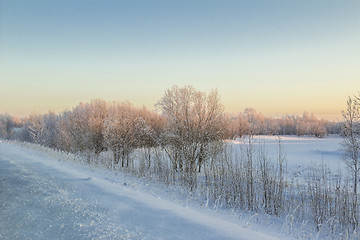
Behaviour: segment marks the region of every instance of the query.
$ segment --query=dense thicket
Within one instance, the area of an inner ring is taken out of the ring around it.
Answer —
[[[360,167],[358,155],[355,161],[351,161],[351,151],[344,152],[349,154],[348,163],[354,174],[350,176],[331,175],[325,167],[309,170],[307,180],[288,180],[286,166],[286,158],[279,139],[279,153],[276,165],[268,158],[264,149],[256,148],[253,142],[253,136],[261,134],[270,135],[310,135],[318,137],[341,132],[345,137],[349,137],[349,122],[337,123],[317,119],[314,115],[305,113],[301,116],[286,116],[279,118],[268,118],[252,109],[248,109],[236,116],[226,116],[216,90],[208,94],[197,90],[190,86],[180,88],[175,86],[167,90],[156,105],[158,111],[150,111],[144,107],[134,107],[130,102],[106,102],[102,100],[95,100],[88,103],[81,103],[71,110],[56,114],[51,112],[40,115],[34,114],[19,120],[6,114],[0,115],[0,138],[11,139],[35,143],[63,151],[79,154],[85,157],[89,164],[101,165],[113,169],[126,171],[137,176],[158,180],[167,184],[179,184],[186,187],[190,190],[200,192],[204,198],[204,205],[265,213],[286,217],[289,234],[293,224],[306,221],[318,231],[324,228],[331,230],[329,234],[347,233],[346,237],[357,234],[359,226],[357,179]],[[239,138],[244,142],[239,149],[234,149],[223,140]],[[359,115],[359,101],[352,105]],[[359,126],[359,117],[355,120],[354,126]],[[344,150],[351,145],[344,141]],[[359,131],[355,137],[359,143]]]

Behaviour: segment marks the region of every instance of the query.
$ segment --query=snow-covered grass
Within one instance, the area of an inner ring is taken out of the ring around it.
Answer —
[[[105,191],[120,195],[130,196],[137,201],[145,202],[153,208],[175,212],[177,216],[190,219],[196,222],[200,222],[210,228],[215,228],[223,232],[227,232],[226,236],[237,239],[269,239],[273,237],[284,239],[296,238],[301,239],[331,239],[335,235],[327,232],[327,228],[321,228],[316,232],[312,222],[307,220],[296,221],[297,209],[284,215],[276,216],[267,214],[263,212],[247,211],[225,206],[218,200],[209,205],[209,199],[204,189],[190,191],[185,187],[178,184],[170,185],[156,180],[150,176],[138,178],[129,172],[119,171],[121,168],[117,166],[113,167],[109,163],[111,156],[105,153],[99,161],[92,161],[89,166],[87,157],[67,153],[32,144],[15,142],[10,145],[6,143],[6,151],[13,151],[20,152],[24,156],[32,156],[31,161],[42,164],[62,172],[83,179],[89,179],[91,183]],[[323,139],[307,137],[287,136],[281,136],[280,141],[287,160],[287,179],[306,179],[308,170],[325,164],[334,175],[339,171],[346,173],[346,169],[339,150],[342,139],[336,135]],[[271,162],[276,164],[279,151],[279,138],[270,136],[255,136],[253,143],[256,149],[263,148]],[[232,149],[236,151],[242,148],[247,140],[228,141]],[[337,232],[336,238],[340,239],[355,238],[359,235],[344,236],[342,232]],[[109,167],[114,168],[109,171]]]

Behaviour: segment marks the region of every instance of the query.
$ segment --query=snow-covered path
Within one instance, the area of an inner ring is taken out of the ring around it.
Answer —
[[[113,181],[94,172],[70,163],[65,164],[19,145],[4,142],[0,142],[0,239],[277,239],[262,233],[253,231],[237,224],[223,220],[196,210],[187,208],[151,195],[130,189],[122,184]]]

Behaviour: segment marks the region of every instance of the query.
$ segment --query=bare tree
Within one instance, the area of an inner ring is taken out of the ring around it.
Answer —
[[[16,125],[14,118],[12,117],[8,114],[1,114],[0,117],[0,137],[2,137],[5,139],[10,139],[12,134],[13,129]]]
[[[89,106],[89,115],[87,120],[89,129],[88,128],[89,134],[88,135],[89,148],[94,151],[97,158],[98,158],[99,154],[105,149],[104,142],[104,124],[107,114],[107,105],[105,101],[98,99],[91,101],[91,102]]]
[[[57,124],[57,117],[54,112],[49,112],[46,114],[42,115],[42,122],[44,127],[43,129],[43,133],[41,136],[42,139],[41,140],[44,145],[52,148],[56,148],[57,142],[57,135],[58,131]]]
[[[131,153],[136,147],[135,131],[136,118],[133,106],[128,102],[126,103],[115,103],[109,108],[108,115],[105,120],[104,125],[104,136],[105,142],[107,147],[112,150],[114,157],[114,161],[117,165],[121,159],[121,166],[124,167],[124,166],[129,167],[129,157]]]
[[[28,130],[33,141],[34,142],[39,144],[42,143],[43,136],[42,138],[42,136],[44,132],[45,126],[45,124],[41,115],[37,115],[33,114],[35,115],[31,115],[28,120]]]
[[[73,152],[83,152],[89,148],[89,128],[87,119],[89,118],[90,110],[89,105],[85,103],[80,103],[79,105],[72,109],[73,110],[64,114],[66,122],[64,126],[66,127],[66,132],[70,137],[71,142],[70,146]]]
[[[166,91],[163,97],[157,104],[167,122],[167,128],[165,134],[166,143],[164,147],[171,160],[174,170],[182,172],[184,177],[184,181],[191,187],[195,186],[196,178],[196,170],[201,171],[201,167],[205,162],[208,157],[208,153],[211,143],[218,141],[223,138],[223,134],[225,130],[225,126],[223,108],[219,100],[218,92],[215,90],[208,94],[195,90],[192,86],[188,86],[181,88],[175,86]]]
[[[342,144],[342,150],[344,154],[344,160],[347,166],[350,170],[352,174],[353,180],[353,190],[352,213],[353,225],[355,228],[358,224],[358,213],[357,215],[358,207],[358,183],[360,168],[360,107],[359,98],[354,97],[354,98],[349,97],[347,101],[347,109],[342,112],[345,121],[342,127],[343,134],[344,138]]]

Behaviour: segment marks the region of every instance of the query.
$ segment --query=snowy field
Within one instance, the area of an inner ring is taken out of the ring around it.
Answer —
[[[256,239],[292,239],[286,228],[287,223],[275,217],[247,213],[232,215],[225,211],[204,208],[200,206],[178,193],[181,189],[175,186],[168,187],[158,183],[149,183],[142,179],[138,179],[116,172],[75,163],[72,155],[65,155],[51,150],[47,151],[27,144],[0,142],[0,239]],[[339,149],[342,139],[334,135],[324,139],[290,136],[281,136],[281,145],[286,156],[290,178],[305,175],[308,168],[325,164],[334,172],[345,169]],[[264,147],[269,158],[276,162],[278,151],[278,137],[261,136],[254,139],[255,145]],[[234,149],[244,144],[240,141],[232,141]],[[309,240],[317,237],[308,236]]]
[[[260,147],[265,149],[266,154],[272,163],[276,163],[279,155],[279,137],[282,151],[286,158],[287,168],[289,174],[289,178],[302,176],[302,175],[306,174],[309,168],[319,167],[323,166],[329,169],[333,174],[337,174],[339,172],[346,173],[346,166],[343,160],[341,150],[340,151],[342,139],[340,136],[332,135],[325,138],[304,137],[292,136],[255,136],[253,140],[256,154]],[[246,146],[248,140],[244,139],[240,140],[230,141],[234,150],[240,150],[245,144]]]

